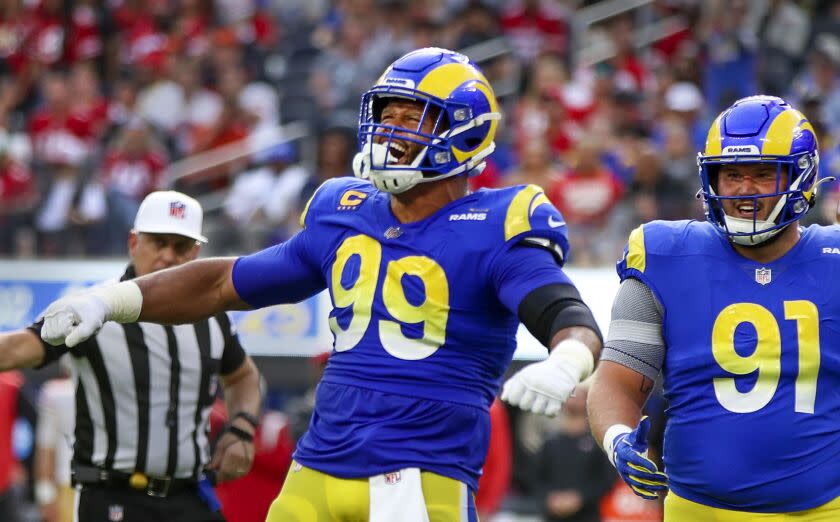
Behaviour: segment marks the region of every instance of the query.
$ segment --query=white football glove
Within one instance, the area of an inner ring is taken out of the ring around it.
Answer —
[[[568,339],[559,343],[551,352],[548,358],[540,362],[529,364],[511,377],[503,386],[501,400],[527,411],[552,417],[558,414],[564,403],[572,394],[578,383],[590,375],[594,366],[594,360],[590,349],[580,341]]]
[[[41,330],[41,336],[44,341],[54,346],[63,344],[71,348],[97,333],[106,321],[131,322],[135,321],[139,315],[142,304],[142,295],[138,286],[132,282],[125,282],[114,285],[98,288],[86,293],[64,297],[52,303],[43,313],[44,324]]]

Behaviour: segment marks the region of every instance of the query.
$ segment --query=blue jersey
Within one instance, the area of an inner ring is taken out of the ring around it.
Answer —
[[[664,391],[669,403],[664,443],[664,461],[671,489],[679,496],[711,507],[758,512],[790,512],[814,508],[840,495],[840,393],[840,278],[840,228],[813,226],[802,230],[801,239],[785,256],[769,264],[757,263],[738,254],[708,222],[652,222],[632,232],[625,258],[618,264],[620,278],[635,277],[647,284],[664,306],[663,336],[666,344],[664,367]]]
[[[314,195],[301,217],[305,229],[286,243],[237,260],[232,277],[238,293],[249,305],[260,306],[297,300],[327,287],[333,306],[328,322],[334,335],[334,350],[318,388],[315,412],[308,432],[300,441],[294,458],[305,465],[340,477],[364,477],[408,467],[418,467],[464,481],[475,489],[489,441],[489,409],[515,348],[519,304],[528,293],[547,284],[572,284],[558,267],[569,247],[562,217],[537,186],[479,191],[452,202],[424,220],[402,225],[392,213],[389,194],[377,190],[367,181],[341,177],[324,183]]]

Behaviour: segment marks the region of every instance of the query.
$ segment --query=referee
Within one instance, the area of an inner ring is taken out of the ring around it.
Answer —
[[[72,349],[47,345],[40,338],[41,322],[22,330],[0,334],[0,370],[27,367],[42,367],[70,352],[76,395],[76,419],[72,469],[76,492],[75,520],[82,522],[117,521],[198,522],[223,520],[211,487],[199,478],[206,469],[214,471],[219,481],[236,479],[249,472],[254,454],[252,439],[260,403],[259,376],[252,360],[244,353],[228,316],[223,313],[197,323],[169,326],[146,323],[106,323],[97,335]],[[196,258],[206,238],[201,234],[202,210],[198,201],[177,192],[163,191],[149,194],[140,206],[127,242],[131,262],[121,279],[129,279],[181,264]],[[232,419],[218,440],[211,459],[208,437],[208,419],[219,383]],[[57,493],[43,488],[35,493],[44,502]]]

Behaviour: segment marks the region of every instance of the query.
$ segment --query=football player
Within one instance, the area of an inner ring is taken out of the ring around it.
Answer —
[[[633,231],[618,270],[622,282],[614,304],[609,334],[588,400],[592,430],[625,481],[640,496],[653,499],[669,488],[665,501],[665,521],[770,521],[793,520],[784,513],[796,513],[796,521],[840,520],[840,469],[833,460],[840,452],[840,396],[834,387],[840,380],[840,302],[835,297],[840,261],[835,249],[840,243],[840,227],[800,226],[799,220],[813,207],[817,193],[818,147],[813,127],[803,115],[779,97],[755,96],[738,100],[714,120],[698,164],[707,221],[648,222]],[[664,473],[645,457],[648,418],[640,420],[642,406],[661,371],[668,404],[663,456]]]
[[[395,61],[361,99],[359,150],[353,164],[356,177],[327,180],[312,197],[301,215],[303,230],[287,242],[239,259],[206,259],[151,277],[56,302],[47,310],[44,336],[49,342],[75,344],[108,320],[186,323],[222,310],[255,308],[303,300],[327,288],[333,305],[328,322],[334,335],[334,350],[319,386],[310,428],[299,442],[289,475],[267,518],[272,521],[476,521],[473,497],[489,443],[489,409],[514,352],[520,320],[551,350],[548,359],[526,366],[505,384],[503,399],[526,410],[554,416],[579,382],[591,373],[602,341],[594,317],[561,267],[569,252],[564,219],[536,185],[468,193],[467,177],[480,173],[490,152],[500,116],[493,89],[478,68],[465,56],[445,49],[428,48],[411,52]]]

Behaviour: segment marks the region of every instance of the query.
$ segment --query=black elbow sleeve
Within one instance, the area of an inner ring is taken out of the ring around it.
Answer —
[[[519,305],[518,315],[520,320],[537,340],[547,347],[557,332],[565,328],[576,326],[580,326],[592,329],[603,343],[603,338],[600,330],[589,307],[583,302],[578,291],[572,284],[552,284],[535,289],[526,296]]]

